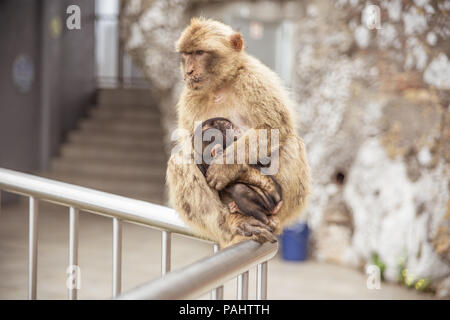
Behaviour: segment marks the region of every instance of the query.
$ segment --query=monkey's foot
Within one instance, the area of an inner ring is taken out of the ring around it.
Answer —
[[[235,180],[238,174],[240,169],[239,165],[233,164],[225,164],[225,160],[221,160],[224,162],[220,163],[212,162],[209,167],[206,174],[206,179],[209,186],[219,191],[223,190],[229,183]]]
[[[281,233],[280,221],[278,217],[273,215],[268,217],[269,222],[268,225],[271,229],[273,234],[277,235]]]
[[[236,231],[237,234],[243,236],[248,237],[260,243],[263,243],[268,241],[273,243],[277,241],[276,236],[272,232],[271,226],[266,225],[259,221],[253,218],[251,218],[246,221],[244,221],[239,225],[237,226]]]

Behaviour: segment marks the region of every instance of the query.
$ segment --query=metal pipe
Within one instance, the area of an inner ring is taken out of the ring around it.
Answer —
[[[117,73],[118,79],[118,86],[119,88],[123,88],[125,87],[124,78],[124,47],[123,42],[120,36],[119,37],[118,41],[117,64],[117,69],[118,75]]]
[[[37,253],[38,219],[39,205],[38,201],[39,200],[32,196],[29,199],[29,259],[28,292],[28,296],[29,300],[35,300],[37,291]]]
[[[124,78],[124,65],[125,47],[124,42],[121,36],[121,34],[118,30],[117,34],[118,36],[117,43],[117,68],[119,84],[119,88],[123,88],[125,87]],[[119,27],[120,21],[121,23],[121,18],[123,15],[123,11],[121,5],[119,5],[117,18],[118,18],[117,24]]]
[[[167,231],[162,231],[161,253],[161,275],[163,276],[170,271],[171,265],[171,232]]]
[[[267,261],[262,263],[258,264],[257,269],[257,300],[267,300],[267,279],[268,265]]]
[[[237,281],[237,300],[248,300],[248,296],[249,278],[249,273],[248,271],[239,275]]]
[[[141,224],[168,231],[192,237],[198,238],[198,235],[190,228],[186,226],[177,213],[173,209],[143,201],[128,198],[92,189],[48,179],[23,173],[8,169],[0,168],[0,189],[29,196],[33,196],[40,199],[63,205],[72,206],[84,211],[113,217],[124,220],[128,222]],[[204,239],[198,239],[210,242],[212,240]]]
[[[77,298],[79,278],[80,274],[78,272],[78,250],[79,234],[78,230],[79,220],[79,209],[72,207],[70,207],[69,228],[69,264],[70,280],[74,281],[68,289],[68,299],[72,300],[76,300]]]
[[[224,249],[212,256],[199,261],[176,271],[172,271],[164,277],[151,281],[132,290],[118,297],[118,299],[129,299],[133,300],[140,299],[191,299],[196,298],[208,291],[211,290],[262,262],[272,258],[276,254],[278,247],[277,243],[272,243],[268,242],[261,244],[251,240],[245,241]]]
[[[122,225],[120,220],[116,218],[113,218],[113,286],[112,293],[113,297],[118,296],[121,292],[121,274],[122,252]]]
[[[223,300],[224,286],[223,288],[223,285],[212,290],[211,295],[211,300]],[[217,243],[213,245],[213,251],[215,255],[220,249],[219,244],[218,245]]]

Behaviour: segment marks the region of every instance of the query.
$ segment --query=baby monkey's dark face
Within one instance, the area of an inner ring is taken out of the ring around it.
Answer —
[[[197,158],[201,156],[201,163],[196,162],[203,175],[205,175],[211,161],[220,156],[224,150],[241,136],[241,130],[232,123],[232,122],[225,118],[217,117],[219,118],[212,118],[205,121],[195,129],[193,140],[194,150]]]

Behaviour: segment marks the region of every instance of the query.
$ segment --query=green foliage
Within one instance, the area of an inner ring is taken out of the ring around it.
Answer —
[[[384,264],[379,257],[378,253],[376,252],[372,252],[371,259],[371,263],[375,265],[379,268],[380,272],[381,280],[384,280],[384,272],[386,268],[385,262]]]
[[[408,270],[405,266],[405,260],[404,258],[399,260],[399,275],[398,279],[399,283],[404,285],[408,287],[409,288],[413,288],[421,292],[427,292],[431,290],[432,290],[430,285],[431,281],[427,278],[419,278],[410,272]]]

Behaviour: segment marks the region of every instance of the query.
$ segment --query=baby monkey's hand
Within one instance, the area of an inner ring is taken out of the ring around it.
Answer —
[[[239,175],[241,170],[243,169],[243,166],[238,164],[226,164],[222,157],[222,162],[216,161],[218,160],[213,160],[206,172],[206,180],[209,186],[219,191],[223,190],[229,183],[235,181]]]

